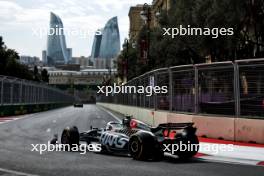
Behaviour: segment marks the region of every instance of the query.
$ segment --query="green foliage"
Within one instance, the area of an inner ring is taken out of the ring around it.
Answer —
[[[27,66],[23,65],[18,62],[19,58],[19,56],[17,52],[15,50],[7,48],[3,41],[3,39],[0,35],[0,75],[11,76],[23,79],[48,82],[49,78],[47,70],[42,70],[40,75],[37,66],[34,67],[34,71],[33,72],[29,70]]]
[[[155,65],[162,63],[159,58],[166,61],[163,66],[179,65],[184,64],[193,64],[205,62],[205,57],[210,55],[213,61],[234,60],[236,49],[238,43],[239,33],[241,29],[241,21],[245,15],[245,1],[237,0],[223,0],[219,1],[215,0],[176,0],[167,14],[165,14],[167,21],[165,24],[161,19],[160,28],[166,27],[177,28],[181,25],[186,28],[189,24],[191,27],[208,28],[234,28],[235,32],[235,36],[220,36],[216,39],[211,36],[177,36],[177,38],[171,39],[170,36],[159,38],[161,37],[154,34],[154,39],[151,43],[152,47],[151,53],[153,54],[152,58],[158,63]],[[160,55],[163,57],[157,56],[155,52],[159,51],[159,47],[161,51],[165,51]]]
[[[19,63],[18,62],[19,57],[17,52],[16,51],[12,49],[8,49],[5,45],[3,41],[3,39],[0,35],[0,75],[13,76],[19,78],[31,80],[33,79],[32,74],[28,69],[26,66],[22,65]]]
[[[179,65],[202,63],[206,61],[205,57],[210,57],[213,62],[218,61],[232,60],[248,58],[264,57],[264,0],[176,0],[172,0],[172,7],[168,12],[163,10],[159,19],[159,27],[151,29],[150,36],[150,59],[153,64],[144,65],[137,62],[140,58],[140,50],[139,46],[140,40],[147,38],[147,32],[146,27],[143,27],[138,36],[139,36],[136,49],[129,49],[129,54],[132,58],[129,59],[129,73],[128,77],[131,78],[153,69],[158,68]],[[211,36],[178,36],[173,39],[169,36],[163,36],[163,28],[179,28],[180,24],[186,28],[189,24],[191,27],[208,28],[234,28],[234,36],[220,36],[216,39]],[[125,51],[122,51],[118,61],[120,62],[126,58]]]
[[[49,80],[49,75],[47,70],[45,69],[44,68],[41,72],[41,79],[43,82],[47,82],[48,84]]]
[[[35,66],[34,65],[33,76],[34,81],[38,81],[39,83],[40,79],[40,75],[38,69],[38,68],[39,67]]]
[[[142,71],[143,67],[144,66],[140,63],[138,58],[139,58],[138,48],[134,48],[132,47],[132,43],[129,43],[128,48],[128,50],[125,46],[124,48],[119,56],[117,60],[118,76],[122,78],[123,78],[126,71],[126,67],[128,67],[128,79],[130,79],[142,73],[144,73],[144,71]],[[128,66],[126,66],[126,62],[128,61]]]

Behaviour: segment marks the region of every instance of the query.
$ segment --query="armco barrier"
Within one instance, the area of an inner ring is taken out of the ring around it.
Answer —
[[[112,110],[118,112],[122,114],[128,114],[151,125],[156,126],[159,124],[172,122],[176,123],[187,122],[194,122],[197,128],[197,132],[198,136],[202,136],[219,139],[229,140],[243,142],[251,142],[264,144],[264,121],[257,119],[247,119],[231,117],[217,116],[205,116],[189,114],[183,114],[173,113],[165,111],[155,111],[151,109],[132,107],[134,106],[120,105],[108,103],[96,103],[99,105]]]

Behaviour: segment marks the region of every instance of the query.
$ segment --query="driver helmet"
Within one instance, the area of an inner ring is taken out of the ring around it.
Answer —
[[[125,127],[130,127],[131,116],[128,115],[127,114],[123,120],[123,122],[122,122]]]
[[[112,123],[114,122],[110,121],[112,122],[108,122],[106,126],[106,130],[109,131],[113,130],[113,126]]]

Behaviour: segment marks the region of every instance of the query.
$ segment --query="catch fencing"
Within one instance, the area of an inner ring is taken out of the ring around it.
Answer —
[[[30,81],[19,79],[17,78],[4,76],[0,76],[0,105],[20,105],[41,104],[63,103],[71,103],[74,101],[74,97],[48,85],[43,83],[38,83]]]
[[[146,96],[146,94],[114,94],[110,96],[102,96],[100,101],[102,102],[120,104],[154,109],[180,113],[201,114],[214,114],[221,115],[264,119],[264,59],[251,59],[247,60],[242,60],[204,64],[177,66],[176,67],[164,68],[152,71],[133,79],[129,81],[126,85],[133,86],[149,86],[154,84],[154,86],[168,86],[168,94],[155,94],[151,96]]]

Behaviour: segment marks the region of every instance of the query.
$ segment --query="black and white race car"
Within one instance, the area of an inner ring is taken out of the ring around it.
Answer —
[[[196,129],[193,125],[193,123],[173,123],[161,124],[157,127],[152,127],[140,121],[127,116],[123,119],[122,123],[113,121],[108,123],[105,128],[100,129],[91,127],[91,129],[87,131],[79,133],[78,128],[76,127],[68,127],[63,130],[61,138],[61,144],[78,145],[82,142],[84,142],[87,144],[95,143],[100,144],[102,149],[101,152],[106,153],[120,155],[128,155],[137,160],[159,160],[163,158],[165,149],[164,151],[165,146],[172,144],[200,144],[196,135]],[[187,159],[193,157],[197,153],[199,149],[197,148],[193,150],[178,151],[174,154],[183,159]]]

